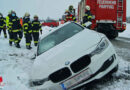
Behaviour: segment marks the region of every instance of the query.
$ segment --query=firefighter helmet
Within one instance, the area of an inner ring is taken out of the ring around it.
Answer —
[[[11,10],[7,13],[10,14],[14,11],[12,10]]]
[[[29,17],[30,15],[27,11],[24,16],[25,17]]]
[[[36,15],[34,15],[34,18],[38,18],[38,16]]]
[[[15,11],[11,11],[11,15],[14,16],[16,16],[16,12]]]
[[[86,10],[90,10],[90,6],[87,5],[86,8]]]
[[[12,10],[11,13],[12,15],[12,13],[16,14],[16,12]]]
[[[73,5],[71,5],[70,4],[69,9],[73,9]]]
[[[70,10],[66,10],[65,13],[68,13],[69,11]]]

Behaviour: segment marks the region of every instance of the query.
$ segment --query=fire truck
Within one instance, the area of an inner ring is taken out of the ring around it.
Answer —
[[[85,13],[85,9],[86,5],[89,5],[91,9],[90,12],[91,12],[93,16],[91,28],[92,29],[105,34],[108,38],[113,39],[117,37],[118,37],[118,33],[121,32],[125,31],[126,29],[126,0],[81,0],[78,5],[78,21],[81,22],[83,21],[83,17]]]

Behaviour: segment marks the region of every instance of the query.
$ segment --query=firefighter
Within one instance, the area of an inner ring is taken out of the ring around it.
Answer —
[[[87,5],[86,7],[86,11],[84,17],[83,16],[83,21],[82,25],[85,26],[86,26],[85,23],[89,21],[91,22],[92,18],[92,15],[90,11],[90,6]]]
[[[76,21],[76,17],[73,15],[67,10],[65,13],[65,22],[72,21]]]
[[[19,19],[14,11],[12,11],[11,14],[11,16],[9,20],[9,24],[10,32],[12,33],[11,36],[14,40],[15,46],[18,48],[20,48],[18,37],[18,33],[21,29],[22,28],[20,24],[20,20]]]
[[[70,5],[68,11],[69,9],[70,15],[71,13],[74,17],[75,15],[75,10],[73,6],[74,5]]]
[[[0,36],[1,34],[2,29],[4,33],[4,37],[7,38],[6,29],[6,21],[1,12],[0,15]]]
[[[6,26],[8,31],[9,37],[9,45],[12,46],[12,42],[14,41],[13,37],[13,33],[11,31],[11,27],[9,25],[9,21],[11,17],[12,10],[11,9],[8,13],[8,15],[6,17]]]
[[[40,21],[38,20],[38,16],[36,15],[35,14],[34,19],[32,22],[32,33],[34,41],[34,45],[37,46],[39,38],[39,30],[42,35],[42,31]]]
[[[31,49],[32,47],[31,48],[32,35],[32,25],[30,19],[30,14],[29,13],[25,13],[23,20],[23,31],[25,36],[26,42],[26,47],[27,49]]]

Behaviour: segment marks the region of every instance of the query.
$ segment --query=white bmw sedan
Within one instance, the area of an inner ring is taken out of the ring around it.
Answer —
[[[52,31],[48,34],[41,38],[39,41],[36,58],[34,62],[30,76],[30,87],[34,90],[71,90],[81,86],[97,79],[100,79],[111,71],[117,69],[118,63],[118,58],[116,53],[112,45],[105,35],[96,32],[85,28],[78,24],[73,22],[68,22],[63,25]]]

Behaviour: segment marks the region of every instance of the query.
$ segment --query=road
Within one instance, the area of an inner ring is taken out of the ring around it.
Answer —
[[[114,46],[117,53],[117,54],[125,60],[129,61],[130,63],[130,38],[119,37],[113,40],[111,40],[111,41]]]

